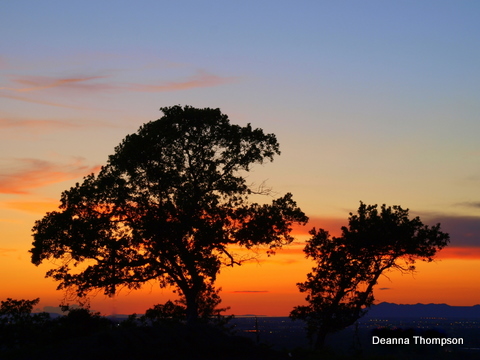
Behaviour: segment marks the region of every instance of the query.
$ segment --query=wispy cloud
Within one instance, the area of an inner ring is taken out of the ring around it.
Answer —
[[[232,291],[232,293],[269,293],[269,291],[265,290],[241,290],[237,291]]]
[[[480,209],[480,201],[475,201],[473,202],[464,202],[456,204],[459,206],[462,206],[467,207]]]
[[[469,259],[476,260],[480,259],[480,247],[468,247],[448,246],[439,252],[437,259],[458,259],[467,260]]]
[[[101,121],[92,121],[84,120],[80,121],[70,120],[37,119],[0,117],[0,129],[9,130],[15,130],[18,135],[18,131],[32,133],[50,132],[53,130],[75,130],[83,128],[94,127],[96,128],[101,127],[105,127],[114,128],[119,126],[117,125]]]
[[[109,91],[120,92],[165,92],[186,90],[196,88],[212,87],[234,82],[238,80],[238,77],[224,77],[209,73],[203,70],[197,70],[195,74],[188,76],[182,80],[164,82],[160,81],[147,84],[141,83],[125,83],[120,80],[116,81],[111,75],[82,75],[62,77],[48,76],[9,76],[11,86],[0,87],[0,97],[33,103],[52,106],[80,109],[82,107],[50,101],[49,95],[55,94],[56,98],[69,94],[72,91],[89,96],[94,93]]]
[[[233,82],[237,80],[237,77],[222,77],[202,71],[198,71],[195,75],[191,76],[184,81],[161,83],[157,85],[137,84],[132,84],[129,88],[130,90],[142,92],[163,92],[185,90],[195,88],[211,87]]]
[[[2,87],[0,90],[5,90],[16,93],[25,93],[56,88],[74,90],[82,90],[87,92],[111,90],[146,92],[161,92],[185,90],[195,88],[211,87],[233,82],[238,80],[238,77],[222,77],[199,69],[194,75],[189,76],[184,80],[165,82],[160,82],[156,84],[143,84],[135,83],[127,84],[113,81],[105,82],[99,82],[96,80],[103,80],[111,77],[109,76],[88,76],[66,77],[28,76],[19,76],[12,78],[11,82],[21,86],[11,87]],[[26,99],[13,95],[3,95],[9,97],[21,100]]]
[[[111,84],[103,82],[98,82],[94,80],[104,79],[108,76],[88,76],[66,77],[36,76],[9,76],[12,86],[0,87],[0,97],[32,103],[50,106],[77,109],[83,109],[82,106],[61,103],[49,100],[49,93],[44,91],[55,89],[60,90],[54,94],[58,95],[65,95],[67,90],[74,90],[81,91],[88,94],[94,91],[104,91],[114,88]]]
[[[428,216],[428,224],[433,224],[440,223],[442,231],[449,233],[451,242],[449,247],[480,247],[480,217],[476,216],[454,216],[444,215]]]
[[[14,95],[2,93],[0,90],[0,97],[16,100],[32,103],[57,107],[61,107],[75,109],[83,109],[83,107],[64,104],[59,103],[55,102],[47,101],[40,99],[34,99],[23,96]]]
[[[63,181],[80,177],[96,171],[101,167],[97,166],[91,166],[84,164],[84,160],[79,158],[69,164],[59,164],[45,160],[25,158],[8,160],[7,166],[3,166],[3,169],[0,175],[0,193],[11,194],[28,194],[31,189],[40,187]]]
[[[10,253],[18,251],[16,249],[8,248],[0,248],[0,256],[8,256]]]
[[[109,76],[85,76],[61,78],[41,76],[23,76],[19,77],[13,78],[13,82],[21,85],[21,87],[13,88],[6,88],[16,92],[28,92],[48,89],[52,88],[73,89],[78,89],[90,91],[97,90],[103,90],[110,89],[112,86],[108,84],[94,82],[94,80],[103,79],[107,78]]]

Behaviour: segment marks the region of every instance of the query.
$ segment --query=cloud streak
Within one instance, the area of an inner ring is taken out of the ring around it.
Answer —
[[[0,88],[0,97],[37,104],[57,107],[77,109],[84,109],[84,107],[54,102],[45,99],[44,90],[59,88],[61,96],[68,90],[78,90],[87,93],[102,90],[104,91],[112,88],[111,84],[92,82],[95,80],[107,78],[107,76],[90,76],[68,77],[29,76],[18,76],[14,77],[10,77],[12,83],[20,86],[6,87]],[[36,95],[31,95],[32,92]],[[42,98],[41,94],[44,94]]]
[[[440,251],[437,256],[437,259],[453,259],[472,260],[476,260],[480,259],[480,247],[465,247],[449,246]]]
[[[188,76],[183,80],[166,82],[158,82],[157,84],[125,83],[113,80],[110,75],[106,76],[105,75],[91,76],[85,75],[64,77],[42,76],[10,76],[10,82],[14,86],[0,87],[0,97],[44,105],[78,109],[82,109],[82,107],[65,104],[49,101],[48,95],[56,94],[57,96],[64,96],[70,92],[75,91],[89,96],[93,93],[109,91],[120,92],[169,92],[187,90],[197,88],[213,87],[237,81],[238,77],[224,77],[209,73],[199,69],[195,74]]]
[[[4,117],[0,119],[0,129],[17,131],[16,135],[19,135],[19,131],[24,132],[33,133],[50,132],[53,130],[76,130],[84,128],[93,127],[97,128],[102,127],[116,128],[118,126],[114,124],[100,121],[92,121],[84,120],[80,121],[72,120],[63,120],[41,119],[21,119]]]
[[[13,79],[14,82],[23,86],[19,88],[6,88],[16,92],[29,92],[53,88],[72,89],[80,89],[89,91],[100,90],[105,90],[111,88],[111,85],[100,83],[91,83],[92,80],[95,80],[107,78],[107,76],[84,76],[72,78],[60,78],[40,76],[24,76]]]
[[[80,177],[96,171],[101,167],[97,166],[89,166],[83,163],[83,159],[76,159],[72,164],[59,164],[52,162],[38,159],[24,158],[19,159],[12,159],[16,164],[5,167],[0,176],[0,193],[7,194],[29,194],[31,189],[37,188],[56,183]]]
[[[57,107],[76,109],[83,109],[83,107],[63,104],[43,100],[39,99],[34,99],[22,96],[4,94],[0,92],[0,97],[31,103],[50,106]]]
[[[18,251],[16,249],[8,248],[0,248],[0,256],[9,256],[10,253]]]
[[[440,215],[442,216],[429,217],[428,223],[433,224],[440,223],[442,231],[449,233],[451,240],[450,247],[480,247],[480,217],[474,216],[456,216]]]
[[[457,204],[457,205],[462,206],[473,208],[480,209],[480,201],[475,201],[477,202],[465,202]]]
[[[186,90],[194,88],[198,88],[209,87],[217,86],[236,81],[238,79],[235,77],[222,77],[202,71],[198,71],[196,75],[190,76],[186,81],[172,82],[168,82],[163,84],[155,85],[133,84],[128,88],[133,91],[146,92],[164,92]]]
[[[69,78],[38,76],[23,76],[15,78],[12,81],[17,84],[22,85],[22,87],[4,87],[0,89],[6,90],[19,93],[31,92],[55,88],[77,90],[82,90],[86,92],[111,90],[145,92],[160,92],[186,90],[194,88],[200,88],[217,86],[236,81],[239,77],[223,77],[212,74],[202,70],[198,70],[195,74],[188,77],[182,81],[177,81],[155,84],[137,84],[139,83],[126,84],[111,82],[107,83],[103,82],[99,83],[94,81],[96,80],[109,78],[109,76],[82,76]],[[9,96],[18,99],[24,99],[14,96]]]

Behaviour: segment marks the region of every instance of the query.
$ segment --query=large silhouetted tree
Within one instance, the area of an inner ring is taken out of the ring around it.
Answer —
[[[449,243],[449,235],[440,231],[440,224],[431,227],[424,225],[418,217],[410,219],[408,211],[399,206],[387,207],[383,204],[379,212],[376,205],[366,205],[361,203],[357,214],[350,214],[348,227],[342,227],[342,236],[333,238],[326,230],[314,228],[310,233],[312,237],[308,240],[304,250],[305,254],[317,264],[307,276],[307,281],[297,284],[301,292],[305,292],[308,305],[295,307],[290,316],[294,319],[306,320],[308,334],[314,342],[316,348],[323,347],[326,335],[354,324],[374,302],[373,290],[379,278],[387,270],[397,270],[404,272],[414,272],[416,260],[432,261],[436,253]]]
[[[231,250],[231,245],[253,248],[266,245],[271,251],[293,240],[290,234],[293,223],[305,223],[307,218],[288,194],[266,205],[251,203],[247,197],[256,191],[246,183],[245,174],[254,165],[273,160],[274,154],[280,154],[276,136],[248,126],[231,125],[228,118],[217,109],[174,106],[162,108],[164,115],[161,119],[144,124],[135,134],[128,135],[116,149],[98,175],[90,174],[79,184],[62,193],[60,210],[51,212],[34,224],[33,235],[32,262],[37,265],[48,259],[58,260],[58,266],[48,271],[47,276],[59,281],[58,289],[74,289],[79,297],[94,289],[102,289],[106,295],[113,295],[122,285],[135,290],[148,280],[157,280],[161,287],[174,286],[183,298],[187,309],[187,321],[196,322],[199,304],[209,303],[208,297],[216,293],[213,285],[221,266],[238,264],[242,261]]]

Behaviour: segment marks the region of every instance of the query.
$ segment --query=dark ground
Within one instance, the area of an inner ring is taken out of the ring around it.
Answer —
[[[98,319],[88,319],[83,323],[77,320],[69,324],[43,324],[41,329],[17,328],[16,332],[2,333],[0,352],[0,359],[5,360],[62,360],[66,359],[77,360],[93,359],[112,360],[186,359],[193,360],[241,360],[325,359],[417,360],[480,359],[480,331],[478,327],[469,325],[468,322],[444,322],[440,330],[447,336],[464,338],[464,345],[442,347],[437,345],[426,346],[404,345],[371,345],[372,331],[377,325],[373,322],[361,323],[357,330],[352,327],[328,337],[326,349],[320,352],[311,351],[301,322],[293,322],[287,318],[239,318],[231,320],[233,331],[229,333],[204,324],[191,328],[181,324],[166,324],[154,326],[120,325]],[[395,322],[390,322],[390,329],[396,329]],[[428,327],[428,323],[422,322],[423,326]],[[419,328],[414,331],[425,331]]]

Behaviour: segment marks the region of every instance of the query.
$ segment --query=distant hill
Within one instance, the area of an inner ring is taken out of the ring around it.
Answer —
[[[382,302],[382,303],[372,306],[363,319],[380,318],[422,318],[429,317],[452,318],[457,318],[480,319],[480,305],[470,306],[452,306],[445,304],[417,304],[411,305]]]
[[[399,304],[384,302],[374,305],[373,305],[362,319],[383,318],[425,318],[429,317],[444,318],[455,318],[480,319],[480,305],[468,306],[452,306],[445,304]],[[118,314],[114,315],[108,315],[107,318],[115,322],[120,322],[127,319],[129,315],[123,314]],[[255,315],[246,314],[242,315],[236,315],[236,317],[241,318],[257,317],[260,318],[269,318],[268,316],[262,315]],[[55,313],[50,313],[51,318],[56,318],[62,315]],[[283,318],[288,319],[288,317]]]

